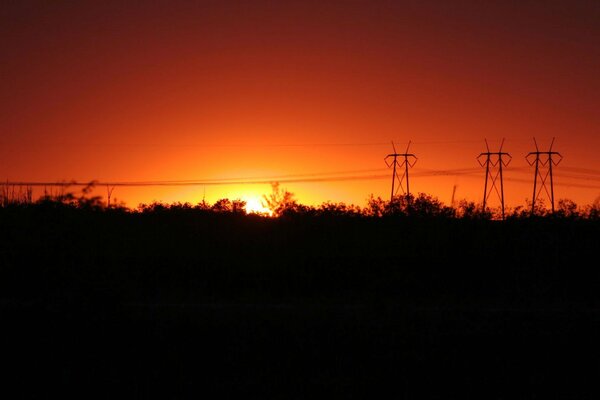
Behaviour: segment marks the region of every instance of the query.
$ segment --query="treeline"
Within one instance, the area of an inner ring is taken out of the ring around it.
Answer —
[[[482,382],[486,391],[466,397],[538,398],[550,390],[551,398],[586,398],[585,386],[596,382],[599,351],[600,270],[596,265],[600,232],[598,206],[579,208],[574,203],[562,200],[553,216],[540,208],[536,218],[529,218],[529,208],[510,209],[505,223],[495,223],[496,212],[465,201],[451,208],[429,195],[400,196],[391,201],[371,197],[363,208],[336,202],[307,207],[297,202],[291,193],[277,188],[262,200],[276,218],[247,213],[244,201],[223,199],[210,204],[145,204],[131,210],[117,203],[110,204],[87,189],[78,194],[63,192],[48,194],[34,201],[30,193],[16,191],[0,202],[0,316],[3,322],[4,362],[14,374],[4,380],[15,382],[21,392],[33,386],[44,393],[20,397],[43,398],[51,391],[86,393],[91,387],[103,394],[122,393],[129,397],[195,398],[211,391],[233,398],[257,388],[285,387],[293,381],[293,397],[310,397],[302,388],[334,388],[334,397],[350,398],[361,390],[372,397],[372,387],[400,386],[407,397],[458,398],[475,382]],[[156,389],[156,381],[165,385],[164,394]],[[512,391],[506,382],[512,382],[519,391]]]
[[[389,201],[372,195],[367,199],[367,204],[363,207],[342,202],[325,202],[319,205],[304,205],[296,200],[293,193],[280,189],[279,184],[273,184],[272,193],[263,196],[262,205],[271,212],[257,212],[247,211],[245,200],[222,198],[211,204],[204,200],[196,204],[179,202],[169,204],[157,201],[147,204],[141,204],[134,208],[129,208],[123,203],[106,201],[100,196],[91,196],[94,186],[93,181],[78,194],[66,191],[65,187],[59,188],[58,192],[45,192],[38,200],[33,200],[31,188],[2,186],[0,192],[0,208],[31,207],[59,208],[61,207],[102,212],[151,213],[160,213],[171,212],[175,213],[188,212],[207,214],[251,215],[257,217],[293,218],[302,216],[309,217],[349,217],[360,218],[403,217],[494,220],[502,218],[501,208],[483,208],[481,204],[471,201],[461,200],[454,206],[446,205],[434,196],[423,193],[416,195],[399,195]],[[543,202],[538,200],[532,214],[531,204],[505,209],[505,219],[513,219],[538,217],[596,220],[600,219],[600,198],[591,205],[580,206],[570,199],[559,199],[554,213]]]

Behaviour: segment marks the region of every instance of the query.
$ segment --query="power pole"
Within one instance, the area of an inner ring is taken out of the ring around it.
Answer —
[[[417,157],[413,154],[408,152],[411,143],[409,140],[405,153],[397,153],[394,143],[392,142],[394,152],[386,156],[384,160],[388,168],[393,168],[391,191],[391,196],[390,200],[391,202],[399,190],[395,186],[396,181],[398,181],[398,185],[408,197],[410,202],[409,170],[417,163]],[[402,176],[398,174],[398,169],[403,170]],[[406,190],[404,190],[403,182],[406,181]],[[403,161],[398,161],[398,158],[403,158]],[[393,158],[393,161],[388,161],[389,158]]]
[[[111,197],[114,190],[114,186],[112,187],[111,187],[108,185],[106,185],[107,193],[107,208],[110,208],[111,206]]]
[[[505,219],[504,184],[503,186],[503,167],[507,167],[512,159],[510,154],[502,151],[504,142],[504,138],[503,138],[498,152],[491,152],[486,138],[485,141],[487,152],[482,153],[476,158],[480,165],[480,166],[485,167],[485,177],[483,203],[483,211],[485,212],[488,199],[492,192],[496,192],[501,203],[502,219]],[[499,182],[500,189],[495,185]],[[488,188],[488,182],[491,181],[491,185]],[[481,161],[483,157],[485,161]]]
[[[451,201],[451,203],[450,204],[453,209],[455,205],[455,196],[457,188],[457,186],[458,185],[454,184],[452,192]]]
[[[535,136],[533,139],[537,151],[528,153],[526,159],[530,166],[535,166],[533,191],[531,215],[535,215],[535,204],[543,189],[544,190],[551,202],[552,213],[555,213],[555,205],[553,183],[553,166],[557,166],[562,160],[563,156],[558,152],[552,151],[553,145],[555,138],[553,137],[549,150],[544,152],[539,150]],[[548,177],[549,178],[550,191],[546,185]],[[540,188],[537,187],[538,177],[540,181]]]

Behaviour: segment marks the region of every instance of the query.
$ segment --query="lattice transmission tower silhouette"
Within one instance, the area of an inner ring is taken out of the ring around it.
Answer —
[[[485,141],[487,152],[480,153],[480,155],[476,158],[481,167],[485,167],[485,177],[483,203],[483,211],[486,212],[487,202],[492,192],[496,193],[501,204],[502,220],[505,216],[504,185],[503,182],[503,168],[508,166],[512,158],[510,154],[502,151],[505,139],[503,137],[499,151],[495,152],[490,151],[487,139]],[[499,184],[499,190],[497,185],[497,184]]]
[[[412,168],[418,160],[415,154],[408,153],[411,143],[409,140],[405,153],[397,153],[394,143],[392,141],[393,153],[387,155],[384,160],[388,168],[393,168],[390,200],[391,202],[401,188],[410,200],[409,168]],[[403,183],[407,184],[405,190]],[[393,160],[389,161],[390,157]],[[396,188],[396,181],[398,185]],[[401,161],[398,160],[400,157]]]
[[[528,153],[526,159],[530,166],[535,166],[532,202],[531,215],[535,215],[535,208],[536,202],[540,197],[543,190],[550,200],[552,213],[555,212],[554,185],[553,174],[553,166],[557,166],[562,160],[563,156],[558,152],[552,150],[555,138],[553,138],[548,151],[539,151],[538,144],[534,136],[533,140],[537,151]],[[538,186],[538,178],[540,182],[539,189]],[[547,185],[549,178],[549,190]]]

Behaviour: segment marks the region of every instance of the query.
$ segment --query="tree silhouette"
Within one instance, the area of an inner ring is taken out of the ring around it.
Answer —
[[[559,217],[570,218],[578,218],[580,214],[578,208],[577,204],[573,201],[569,199],[560,199],[558,202],[558,208],[555,214]]]
[[[294,194],[285,189],[281,189],[278,182],[271,183],[272,189],[271,195],[263,195],[263,200],[261,204],[272,211],[274,217],[278,217],[291,212],[298,211],[299,205],[294,198]]]

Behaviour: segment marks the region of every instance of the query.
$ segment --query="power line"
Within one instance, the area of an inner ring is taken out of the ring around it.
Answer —
[[[57,186],[61,187],[76,186],[82,187],[92,185],[99,186],[137,187],[152,186],[210,186],[233,185],[256,184],[270,184],[274,182],[285,183],[301,183],[346,181],[361,180],[375,180],[388,178],[389,175],[379,174],[336,176],[326,176],[337,174],[333,172],[328,173],[323,173],[288,175],[284,175],[256,178],[249,177],[241,178],[207,179],[185,180],[175,180],[131,181],[90,181],[86,182],[72,181],[6,181],[3,185],[16,186]],[[436,176],[445,176],[462,175],[466,169],[463,168],[455,170],[428,170],[414,174],[419,177]],[[356,170],[354,172],[371,172],[386,171],[385,167],[380,169]],[[345,173],[349,173],[353,171],[345,171]],[[340,171],[337,173],[344,173],[344,171]]]
[[[415,172],[411,174],[413,177],[432,176],[456,176],[478,174],[481,172],[479,168],[468,167],[466,168],[444,169],[440,170],[436,170],[421,168],[415,168]]]
[[[316,173],[307,175],[299,174],[283,175],[264,177],[246,177],[214,179],[170,180],[133,181],[88,181],[84,182],[74,181],[6,181],[0,185],[19,186],[89,186],[91,182],[98,186],[108,185],[121,186],[171,186],[232,185],[255,184],[269,184],[274,182],[287,183],[305,183],[327,181],[342,181],[378,179],[388,179],[390,175],[384,174],[355,175],[339,176],[327,176],[335,173]],[[440,170],[424,169],[411,173],[411,177],[416,178],[443,176],[465,176],[479,179],[482,173],[478,168],[457,168]],[[588,185],[576,183],[565,183],[563,178],[595,181],[599,179],[592,177],[588,178],[572,176],[568,174],[561,173],[556,176],[562,180],[553,183],[558,186],[569,186],[585,188],[600,189],[600,186]],[[504,176],[504,180],[519,183],[530,183],[530,180]],[[386,168],[367,170],[357,170],[355,171],[375,172],[384,171],[388,169]],[[511,167],[511,172],[515,170]]]
[[[340,171],[320,172],[296,174],[275,175],[242,177],[222,178],[191,179],[187,180],[172,180],[156,181],[163,183],[177,183],[196,182],[200,181],[205,182],[221,182],[234,181],[257,180],[270,180],[272,181],[282,179],[305,177],[313,177],[333,175],[340,175],[355,174],[386,171],[386,168],[379,168],[375,169],[345,170]],[[147,181],[145,183],[155,182],[153,181]]]
[[[587,189],[591,189],[600,190],[600,186],[592,185],[588,185],[579,183],[559,182],[554,182],[554,186],[569,187]],[[531,181],[526,179],[516,178],[505,178],[506,181],[515,182],[513,183],[531,184]]]
[[[388,178],[388,175],[359,175],[355,176],[327,177],[303,178],[295,178],[275,180],[271,179],[261,180],[220,181],[189,181],[185,182],[169,181],[128,182],[112,182],[96,181],[88,183],[76,182],[77,181],[65,182],[55,181],[47,182],[33,181],[29,182],[21,181],[7,181],[3,185],[14,186],[30,186],[34,187],[49,186],[67,187],[72,186],[83,187],[92,185],[97,186],[132,187],[185,186],[213,186],[236,185],[251,185],[279,183],[300,183],[323,182],[346,181],[369,180]]]
[[[564,166],[560,169],[564,171],[569,171],[579,173],[593,175],[600,175],[600,170],[590,169],[587,168],[571,167]]]
[[[17,143],[17,145],[22,144],[31,147],[36,145],[42,147],[146,147],[157,147],[166,148],[171,147],[175,148],[184,147],[211,148],[259,148],[288,147],[349,147],[388,146],[390,142],[324,142],[302,143],[235,143],[222,144],[218,143],[211,144],[203,143],[185,143],[179,142],[159,143],[137,142],[133,143],[119,142],[97,142],[93,143],[63,142],[59,142],[45,143],[40,141],[33,143]],[[413,144],[423,144],[427,145],[446,144],[458,144],[477,143],[480,141],[474,140],[426,140],[422,141],[412,141]],[[0,142],[0,144],[6,147],[11,143]],[[399,144],[406,144],[409,142],[401,142],[400,140]]]
[[[73,186],[82,187],[89,186],[91,182],[96,186],[119,187],[158,187],[181,186],[213,186],[236,185],[253,185],[270,184],[274,182],[287,183],[308,183],[329,182],[362,181],[389,179],[389,175],[376,173],[386,171],[386,167],[376,169],[362,169],[341,171],[319,172],[304,174],[295,174],[264,176],[258,176],[212,179],[168,180],[126,181],[90,181],[85,182],[69,181],[6,181],[0,185],[42,187],[64,187]],[[417,168],[416,172],[411,173],[413,178],[419,178],[441,176],[465,176],[479,179],[480,173],[477,168],[464,167],[462,168],[436,170],[432,169]],[[577,182],[564,182],[568,179],[592,181],[599,181],[600,177],[575,174],[566,174],[562,172],[558,175],[559,182],[553,182],[554,185],[565,187],[600,190],[600,186],[584,184]],[[565,168],[561,170],[580,171],[594,175],[600,171],[591,169],[573,167]],[[504,176],[504,180],[517,183],[529,183],[529,180]],[[521,167],[511,168],[511,172],[523,172]]]

